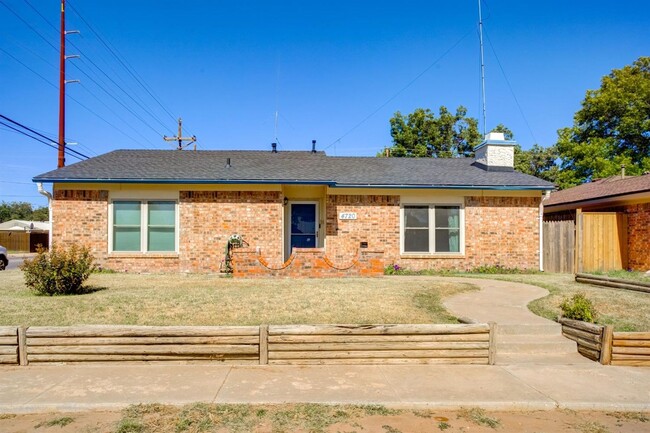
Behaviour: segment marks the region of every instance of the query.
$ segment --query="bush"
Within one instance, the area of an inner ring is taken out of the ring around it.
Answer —
[[[594,323],[597,313],[592,301],[587,298],[584,293],[580,292],[573,295],[570,299],[565,297],[560,306],[564,317],[569,319],[585,321],[585,322]]]
[[[50,251],[46,250],[40,246],[37,249],[37,254],[34,259],[25,261],[20,267],[24,274],[26,285],[35,293],[41,295],[67,295],[84,293],[83,284],[94,269],[93,258],[88,248],[73,244],[68,250],[56,248],[54,245]]]

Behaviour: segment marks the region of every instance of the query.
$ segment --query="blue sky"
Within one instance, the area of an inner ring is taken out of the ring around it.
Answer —
[[[81,30],[81,35],[68,35],[67,55],[82,53],[82,58],[67,60],[67,79],[81,79],[81,84],[68,84],[66,140],[80,143],[72,148],[90,157],[120,148],[172,149],[160,136],[176,134],[175,118],[182,115],[187,134],[196,134],[199,149],[270,149],[270,143],[278,140],[280,150],[310,149],[312,139],[329,154],[371,156],[390,144],[389,118],[398,110],[406,114],[419,107],[429,108],[466,106],[469,115],[479,118],[480,98],[479,50],[476,1],[318,1],[233,2],[213,1],[68,1],[67,28]],[[501,122],[510,127],[524,149],[536,143],[546,146],[555,143],[557,129],[569,125],[587,90],[598,88],[602,76],[650,53],[650,1],[532,1],[483,1],[488,129]],[[56,139],[58,128],[58,51],[59,0],[0,0],[0,78],[0,113]],[[33,176],[56,168],[56,150],[0,127],[0,201],[27,201],[39,206],[47,203],[30,181]],[[104,45],[105,41],[119,55],[116,59]],[[67,164],[78,161],[68,155]],[[122,64],[132,67],[133,76]]]

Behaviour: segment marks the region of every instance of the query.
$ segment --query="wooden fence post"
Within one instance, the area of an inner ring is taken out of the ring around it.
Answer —
[[[18,351],[19,365],[24,366],[28,365],[27,353],[26,346],[26,332],[27,328],[21,326],[18,329]]]
[[[259,345],[259,349],[260,365],[264,365],[268,364],[268,325],[260,325],[259,330],[260,334]]]
[[[488,365],[494,365],[496,360],[496,340],[497,324],[494,322],[488,322],[489,328],[489,338],[488,361]]]
[[[609,365],[611,364],[613,340],[613,325],[606,325],[603,329],[601,344],[600,363],[604,365]]]

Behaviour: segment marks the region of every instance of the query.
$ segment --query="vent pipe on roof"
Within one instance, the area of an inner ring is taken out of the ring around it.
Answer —
[[[624,179],[625,177],[625,164],[621,164],[621,178]]]
[[[225,168],[230,168],[231,166],[231,158],[228,157],[226,160],[226,163]]]
[[[316,153],[316,140],[314,140],[316,139],[312,140],[312,148],[311,152],[314,153]]]
[[[273,142],[275,143],[271,143],[272,149],[272,153],[277,153],[277,143]]]

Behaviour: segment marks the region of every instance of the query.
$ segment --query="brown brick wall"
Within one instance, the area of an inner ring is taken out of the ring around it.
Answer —
[[[638,271],[646,271],[650,270],[650,202],[642,204],[627,206],[625,210],[628,216],[628,267],[633,270]]]
[[[328,257],[333,261],[344,262],[357,255],[361,242],[368,242],[368,250],[383,251],[387,254],[396,250],[398,254],[400,245],[399,224],[400,197],[387,195],[329,195],[327,199],[326,222],[326,249]],[[339,220],[338,216],[342,212],[357,212],[357,220]]]
[[[55,190],[52,205],[52,238],[53,244],[66,247],[74,243],[86,246],[91,249],[98,262],[102,264],[106,258],[108,249],[108,220],[107,215],[108,191],[102,190]]]
[[[258,192],[244,192],[230,191],[226,192],[204,191],[180,191],[180,243],[181,271],[196,272],[219,272],[221,262],[224,258],[228,238],[235,233],[241,234],[252,249],[259,247],[264,257],[273,262],[281,263],[283,258],[282,233],[282,218],[283,210],[281,193],[276,191]]]

